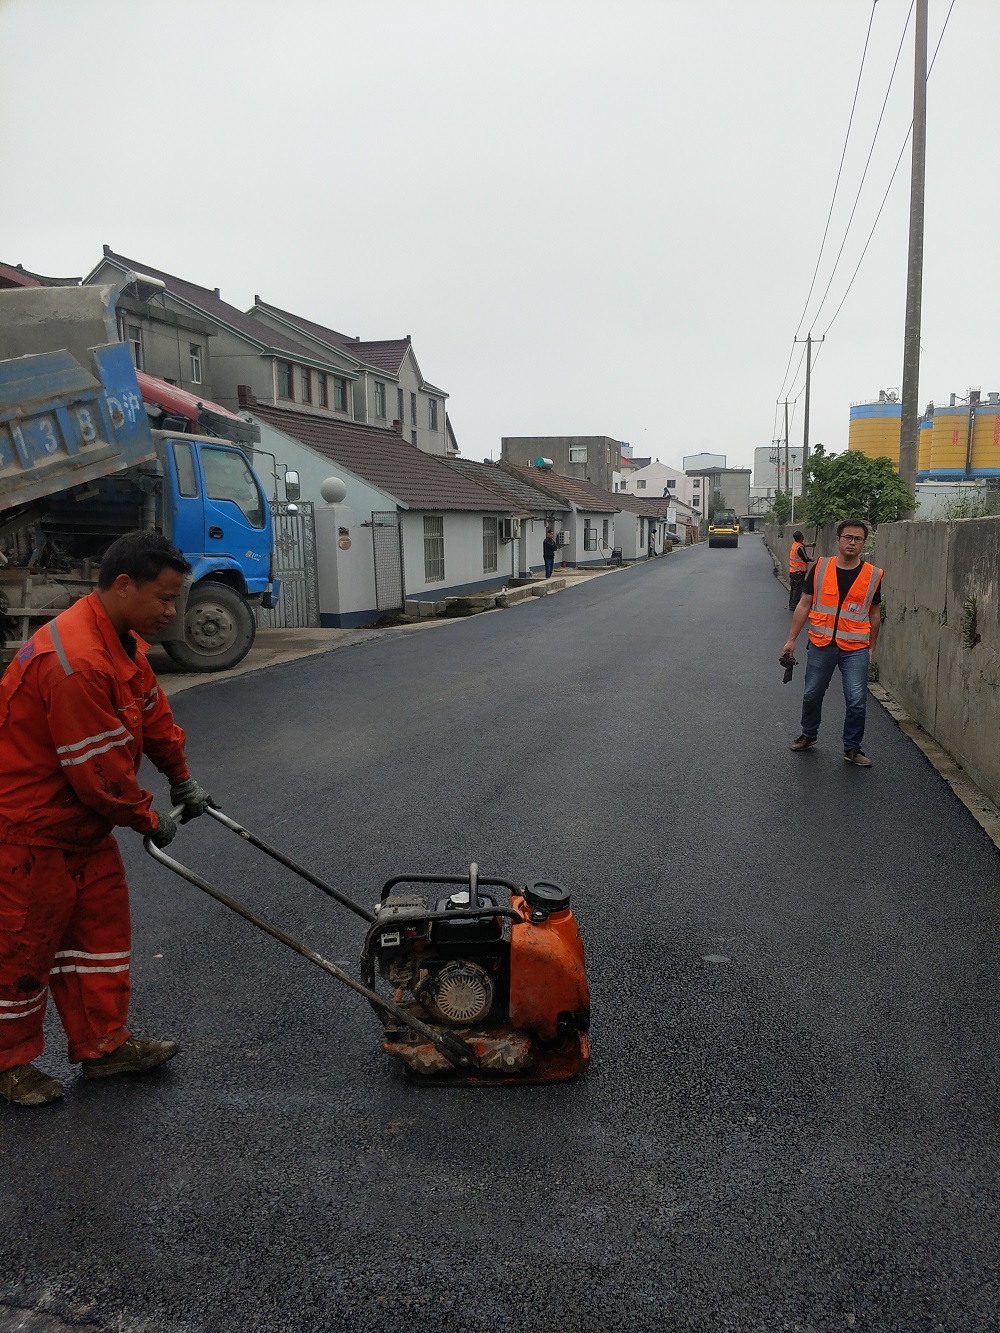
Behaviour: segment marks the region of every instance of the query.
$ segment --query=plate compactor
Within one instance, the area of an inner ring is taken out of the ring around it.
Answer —
[[[520,887],[504,879],[481,877],[474,862],[466,875],[397,874],[384,885],[377,905],[370,911],[272,847],[218,809],[208,809],[209,816],[361,917],[368,925],[360,956],[360,980],[231,898],[145,838],[144,846],[152,857],[277,940],[307,958],[368,1000],[383,1024],[385,1051],[401,1060],[409,1080],[430,1085],[532,1083],[572,1080],[588,1066],[590,1001],[582,943],[567,891],[556,882],[539,880]],[[392,999],[378,990],[392,989]]]

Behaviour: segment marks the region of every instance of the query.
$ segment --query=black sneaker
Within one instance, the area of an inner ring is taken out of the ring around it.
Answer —
[[[873,766],[873,761],[859,748],[854,748],[844,752],[844,757],[845,761],[859,767],[869,767]]]
[[[793,743],[790,747],[791,751],[798,752],[804,751],[817,744],[818,737],[809,737],[801,734]]]
[[[130,1036],[122,1045],[100,1057],[82,1060],[82,1078],[87,1079],[107,1077],[125,1073],[141,1072],[158,1067],[173,1058],[179,1051],[179,1044],[173,1040],[157,1040]]]
[[[4,1097],[11,1105],[36,1106],[48,1104],[59,1099],[63,1093],[62,1085],[55,1079],[46,1075],[31,1064],[12,1067],[0,1073],[0,1096]]]

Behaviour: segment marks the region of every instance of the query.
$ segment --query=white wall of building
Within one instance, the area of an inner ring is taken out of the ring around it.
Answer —
[[[411,510],[401,514],[403,546],[403,572],[406,597],[421,600],[439,599],[459,591],[498,587],[511,577],[511,545],[497,541],[497,566],[495,570],[484,570],[484,517],[496,521],[500,516],[496,514]],[[443,519],[444,541],[444,578],[428,581],[425,568],[424,516],[435,516]]]
[[[691,478],[686,475],[683,470],[672,465],[656,460],[644,468],[635,469],[616,475],[616,489],[645,498],[657,499],[662,497],[668,488],[671,495],[691,505],[694,492]]]

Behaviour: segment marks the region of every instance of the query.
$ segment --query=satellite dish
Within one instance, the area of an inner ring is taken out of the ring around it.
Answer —
[[[339,504],[345,499],[347,492],[346,484],[340,478],[331,476],[325,479],[320,486],[320,492],[323,499],[329,504]]]

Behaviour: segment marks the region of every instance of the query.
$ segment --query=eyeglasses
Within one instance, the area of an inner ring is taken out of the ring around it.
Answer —
[[[853,536],[844,534],[838,540],[851,543],[862,543],[866,540],[864,536]]]

